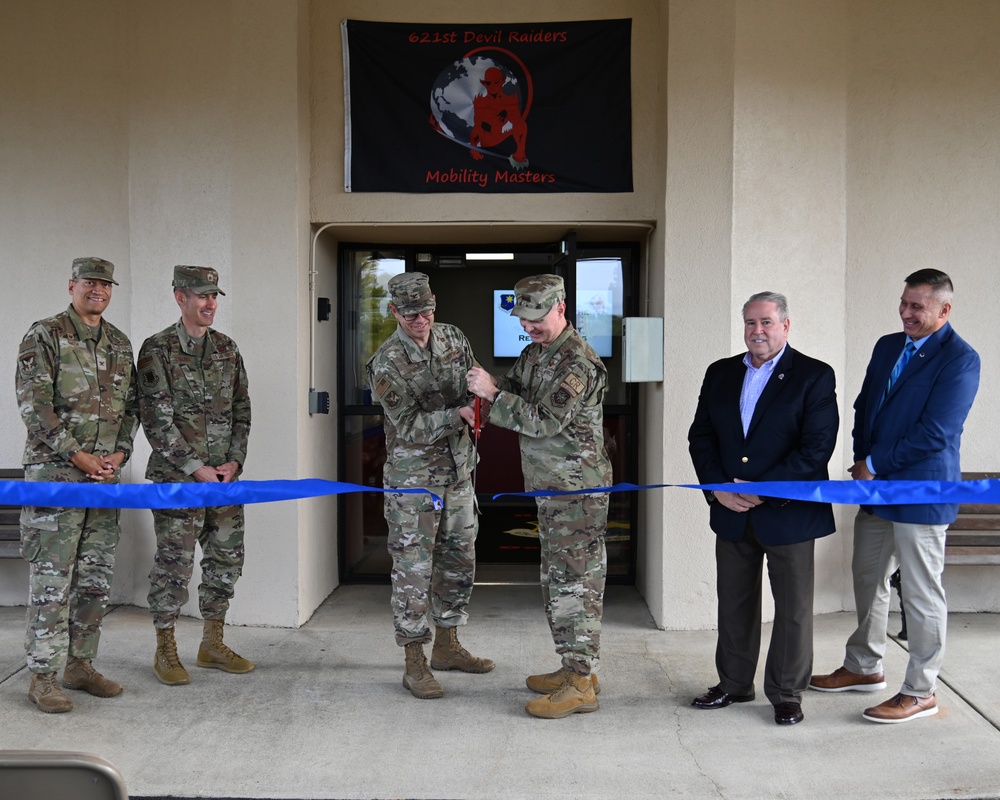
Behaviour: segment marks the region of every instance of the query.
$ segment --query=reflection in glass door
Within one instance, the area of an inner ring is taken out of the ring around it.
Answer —
[[[341,414],[342,472],[344,482],[382,488],[382,469],[386,458],[381,408],[373,404],[365,376],[365,365],[375,351],[396,329],[396,322],[388,308],[389,296],[387,285],[390,278],[405,271],[405,253],[401,250],[358,250],[342,252],[341,331],[341,401],[339,405]],[[390,563],[386,548],[387,529],[383,515],[382,493],[347,494],[341,497],[340,560],[344,577],[351,576],[388,579]]]
[[[637,482],[636,413],[635,392],[621,380],[621,318],[635,311],[637,247],[630,245],[599,247],[588,245],[566,255],[557,248],[518,248],[506,259],[469,260],[466,249],[381,248],[341,245],[340,404],[343,481],[381,488],[385,453],[381,408],[373,404],[365,379],[364,365],[377,348],[396,328],[395,321],[388,309],[388,279],[408,269],[428,273],[437,301],[436,322],[457,325],[469,338],[478,362],[493,374],[505,374],[524,345],[517,341],[519,326],[510,327],[507,313],[495,307],[521,277],[542,272],[562,273],[567,285],[567,315],[604,360],[609,372],[609,390],[605,400],[605,434],[615,482]],[[487,425],[480,440],[477,494],[482,512],[477,543],[478,580],[537,580],[538,549],[535,507],[533,499],[494,495],[524,490],[516,433]],[[343,581],[387,581],[390,568],[381,493],[344,495],[341,499],[340,542]],[[609,582],[634,584],[637,505],[633,494],[612,493],[608,535]]]

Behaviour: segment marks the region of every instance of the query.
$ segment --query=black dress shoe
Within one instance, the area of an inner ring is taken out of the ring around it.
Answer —
[[[792,702],[782,702],[774,706],[774,714],[775,722],[780,725],[791,725],[803,721],[804,717],[801,708],[801,704]]]
[[[721,685],[717,685],[708,689],[706,694],[695,698],[692,702],[692,706],[702,709],[718,709],[726,707],[733,703],[739,703],[754,701],[755,695],[752,691],[749,695],[733,695],[725,692],[721,689]]]

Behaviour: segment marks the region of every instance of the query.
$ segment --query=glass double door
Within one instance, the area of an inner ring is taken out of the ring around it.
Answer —
[[[477,361],[492,374],[505,375],[528,340],[516,319],[508,314],[514,284],[523,277],[541,273],[560,273],[567,284],[567,316],[604,360],[610,379],[604,410],[607,449],[613,465],[614,482],[637,482],[636,405],[634,389],[621,381],[621,317],[635,314],[637,246],[633,244],[577,246],[572,239],[547,246],[447,248],[341,245],[340,402],[342,481],[380,488],[385,454],[381,407],[373,403],[365,378],[365,363],[383,341],[397,329],[389,308],[388,279],[404,271],[427,273],[437,301],[435,321],[458,326],[471,342]],[[524,490],[516,433],[494,426],[486,426],[480,438],[476,488],[481,513],[477,549],[477,582],[536,582],[539,550],[534,499],[497,495]],[[387,530],[382,511],[381,492],[342,495],[339,526],[341,577],[344,582],[387,581],[391,563],[386,547]],[[615,492],[612,496],[607,537],[610,582],[632,584],[635,579],[635,495]]]

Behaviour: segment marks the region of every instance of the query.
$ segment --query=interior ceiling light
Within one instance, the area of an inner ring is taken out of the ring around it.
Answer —
[[[514,261],[514,253],[509,252],[507,253],[466,253],[465,256],[466,260],[471,261]]]

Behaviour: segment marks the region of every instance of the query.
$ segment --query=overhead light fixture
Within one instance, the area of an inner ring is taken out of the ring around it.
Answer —
[[[514,261],[514,253],[509,252],[507,253],[466,253],[465,257],[467,261]]]
[[[437,267],[442,268],[461,268],[465,266],[465,262],[461,255],[439,255],[437,258]]]

